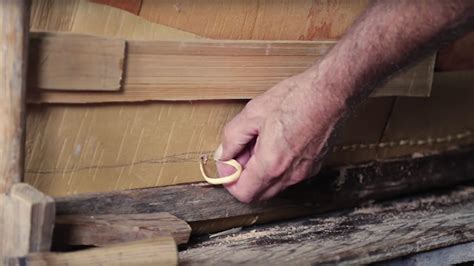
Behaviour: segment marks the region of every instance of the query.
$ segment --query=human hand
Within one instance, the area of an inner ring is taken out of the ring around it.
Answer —
[[[292,77],[281,82],[260,96],[250,101],[242,111],[224,127],[222,141],[214,156],[217,160],[229,160],[235,158],[244,168],[239,179],[235,182],[225,186],[229,192],[239,200],[246,203],[258,200],[264,200],[272,197],[289,186],[297,183],[314,174],[313,169],[319,169],[320,160],[324,153],[327,141],[338,121],[345,111],[345,100],[331,91],[331,84],[324,81],[321,74],[314,67],[303,73]],[[218,172],[222,176],[230,175],[235,169],[218,163]]]

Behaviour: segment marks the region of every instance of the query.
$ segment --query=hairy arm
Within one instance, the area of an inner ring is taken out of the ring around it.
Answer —
[[[452,39],[473,27],[474,5],[473,0],[455,0],[451,1],[437,0],[402,0],[398,1],[377,1],[360,17],[331,51],[305,72],[283,81],[249,103],[224,129],[221,145],[216,152],[215,158],[222,160],[237,159],[244,167],[241,177],[235,182],[226,186],[229,192],[243,202],[266,199],[272,197],[287,187],[296,183],[311,175],[323,156],[326,144],[338,122],[349,112],[349,107],[365,99],[376,86],[401,68],[432,50],[438,48],[444,41]],[[219,166],[220,175],[226,175],[233,170]]]

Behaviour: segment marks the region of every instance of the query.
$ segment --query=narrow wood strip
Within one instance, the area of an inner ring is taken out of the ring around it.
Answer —
[[[201,41],[127,41],[127,50],[123,81],[123,90],[115,92],[91,92],[49,91],[35,90],[35,86],[29,87],[29,102],[87,103],[100,102],[119,102],[161,100],[201,100],[224,99],[250,99],[261,94],[282,80],[304,71],[313,65],[315,61],[327,52],[336,43],[329,41],[238,41],[205,40]],[[403,71],[374,92],[373,96],[389,96],[393,95],[414,96],[429,96],[433,77],[434,56],[432,56]],[[73,87],[73,83],[82,83],[80,79],[76,81],[69,77],[63,81],[72,82],[62,86]],[[77,61],[81,56],[80,52],[74,57],[68,56],[66,62]],[[98,66],[88,68],[85,64],[82,68],[93,71],[96,76],[100,71],[94,70]],[[39,72],[46,76],[53,70],[40,68]],[[102,85],[98,81],[95,88],[99,91]],[[66,37],[58,33],[59,39]],[[115,76],[116,72],[109,73]],[[74,38],[87,38],[77,36]],[[93,50],[102,51],[98,48]]]
[[[36,266],[49,265],[53,266],[66,265],[76,266],[83,265],[154,265],[177,265],[178,262],[176,245],[172,237],[161,237],[141,241],[129,242],[102,247],[73,252],[57,253],[48,252],[42,253],[32,253],[22,257],[15,257],[7,258],[5,264],[9,266]]]
[[[56,90],[103,91],[118,91],[121,87],[121,82],[123,74],[123,68],[125,52],[125,41],[121,40],[101,38],[89,36],[84,36],[72,34],[37,33],[32,35],[30,42],[31,46],[29,56],[29,67],[28,74],[29,86],[38,89]]]
[[[177,244],[187,243],[191,233],[191,227],[184,221],[168,213],[145,213],[141,214],[125,214],[117,215],[113,214],[107,215],[60,215],[56,218],[53,245],[89,245],[100,246],[117,243],[152,238],[159,236],[166,236],[171,235]]]
[[[186,250],[180,252],[180,262],[184,264],[200,265],[227,264],[231,265],[250,264],[290,264],[294,265],[345,264],[355,265],[368,264],[474,240],[474,186],[457,189],[447,194],[431,194],[359,208],[354,210],[310,217],[295,221],[249,228],[237,233],[213,237],[207,240],[197,241]]]
[[[203,233],[225,228],[245,225],[272,220],[293,217],[304,214],[323,212],[356,205],[363,201],[385,199],[426,189],[447,186],[474,179],[474,151],[473,147],[451,152],[446,155],[435,155],[422,158],[403,158],[382,162],[372,162],[365,165],[328,169],[309,181],[298,185],[287,191],[277,198],[264,202],[252,204],[244,204],[237,201],[223,187],[196,184],[161,187],[103,193],[86,194],[56,198],[58,214],[120,214],[135,213],[168,212],[188,222],[192,222],[193,233]],[[209,220],[229,218],[234,217],[232,221],[209,222]]]

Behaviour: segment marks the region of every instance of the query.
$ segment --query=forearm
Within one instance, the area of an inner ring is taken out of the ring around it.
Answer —
[[[322,94],[334,106],[340,109],[367,96],[377,85],[399,69],[429,52],[437,48],[445,41],[454,38],[473,27],[474,2],[469,0],[449,1],[440,0],[426,1],[399,0],[401,1],[377,1],[361,16],[332,50],[313,68],[315,77],[315,89],[319,98]]]

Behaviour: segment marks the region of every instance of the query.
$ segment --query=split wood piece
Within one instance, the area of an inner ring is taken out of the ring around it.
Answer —
[[[73,252],[59,253],[54,253],[50,252],[44,253],[32,253],[24,257],[8,258],[5,264],[8,266],[38,266],[46,265],[51,266],[68,265],[72,266],[79,265],[154,265],[177,265],[178,261],[177,254],[177,248],[173,238],[168,236],[151,239],[119,244]]]
[[[443,194],[427,194],[402,200],[371,205],[353,210],[310,217],[294,221],[245,229],[238,233],[222,236],[218,236],[196,243],[180,253],[180,262],[184,264],[201,265],[212,265],[224,262],[229,265],[252,264],[280,264],[284,262],[296,265],[335,264],[356,265],[373,263],[474,240],[474,186],[468,186]]]
[[[117,243],[171,235],[178,244],[183,244],[188,242],[191,232],[191,227],[184,221],[168,213],[143,213],[145,214],[95,215],[60,215],[56,217],[53,241],[55,246],[64,245],[87,245],[100,246]]]
[[[32,252],[49,251],[51,244],[51,240],[53,231],[55,215],[55,207],[54,200],[50,197],[40,192],[30,185],[25,183],[19,183],[12,186],[9,196],[4,196],[3,207],[4,208],[3,235],[4,250],[8,256],[22,256]]]
[[[368,200],[381,200],[432,188],[445,187],[474,179],[474,148],[473,146],[440,155],[434,155],[421,158],[400,158],[395,160],[373,162],[361,165],[325,169],[316,177],[293,187],[278,197],[265,202],[250,204],[240,203],[223,188],[200,184],[181,185],[102,193],[84,194],[56,198],[58,214],[118,214],[168,212],[190,223],[194,234],[206,233],[251,224],[299,216],[311,213],[319,213],[353,206]]]
[[[29,87],[29,102],[87,103],[110,102],[125,102],[159,100],[200,100],[223,99],[250,99],[261,94],[282,80],[304,71],[313,65],[315,61],[327,52],[336,43],[331,41],[235,41],[205,41],[128,41],[122,91],[114,92],[97,92],[93,93],[62,91],[44,91]],[[389,81],[374,93],[373,96],[429,96],[433,77],[434,56],[430,56],[417,64],[406,69]],[[58,39],[67,37],[58,33]],[[76,61],[75,57],[69,60]]]
[[[121,40],[101,38],[71,34],[36,33],[31,35],[30,44],[29,65],[28,74],[29,87],[33,87],[39,89],[58,90],[101,91],[115,91],[120,89],[123,72],[123,68],[125,52],[125,41]]]

